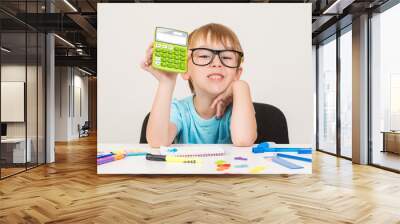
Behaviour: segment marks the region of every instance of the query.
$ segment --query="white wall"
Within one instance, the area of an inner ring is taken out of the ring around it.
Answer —
[[[44,76],[41,66],[35,66],[13,63],[11,64],[3,64],[1,67],[1,81],[18,82],[26,82],[26,108],[22,108],[26,114],[27,118],[25,122],[7,122],[7,137],[12,138],[19,138],[27,136],[31,143],[30,147],[31,149],[32,161],[36,163],[36,159],[39,158],[39,163],[44,163],[44,149],[45,141],[44,136],[45,132],[44,127],[45,123],[44,119],[44,79],[43,81]],[[10,108],[1,108],[1,110],[6,110]],[[39,153],[38,157],[36,153]]]
[[[288,121],[290,143],[313,143],[313,128],[314,108],[313,104],[314,78],[311,67],[311,4],[217,4],[98,4],[98,143],[138,143],[143,119],[150,110],[157,84],[156,80],[149,74],[140,69],[139,64],[143,58],[146,49],[153,40],[155,26],[162,26],[185,30],[189,32],[202,25],[212,22],[225,24],[236,32],[241,42],[245,55],[244,70],[242,78],[250,84],[254,101],[275,105],[283,111]],[[178,77],[174,97],[182,98],[190,94],[187,83]]]
[[[69,67],[56,67],[55,94],[55,141],[67,141],[79,138],[77,128],[78,124],[83,125],[84,122],[88,120],[88,78],[81,72],[75,68]],[[80,109],[75,106],[80,104],[77,97],[79,88],[81,91],[81,97],[80,97],[82,108],[82,112],[80,115],[79,110]]]
[[[8,82],[15,82],[13,81],[22,82],[26,82],[26,73],[30,86],[36,86],[36,80],[32,77],[35,76],[36,78],[36,66],[28,66],[16,64],[7,64],[1,66],[1,81]],[[36,138],[36,122],[37,116],[35,112],[37,107],[36,100],[36,88],[27,88],[27,107],[27,118],[29,123],[28,126],[28,138],[34,132]],[[25,137],[25,130],[26,122],[7,122],[7,137]],[[2,108],[2,110],[6,110],[6,108]],[[34,102],[34,104],[30,103]]]
[[[75,91],[74,93],[75,105],[74,107],[75,113],[73,113],[72,126],[72,136],[75,138],[79,137],[78,129],[77,128],[78,124],[83,125],[85,121],[88,121],[88,77],[86,76],[82,76],[83,73],[82,73],[78,70],[75,69],[74,81]],[[79,100],[78,94],[77,90],[80,90],[80,98]],[[82,110],[80,113],[78,106]],[[77,101],[81,101],[80,103]]]

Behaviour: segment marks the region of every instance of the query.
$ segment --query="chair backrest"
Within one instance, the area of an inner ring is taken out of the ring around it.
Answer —
[[[274,142],[280,144],[289,144],[288,129],[286,119],[282,111],[274,106],[267,104],[257,103],[253,103],[256,114],[257,128],[258,137],[255,143],[257,144],[266,141]],[[146,130],[149,117],[149,112],[145,118],[142,125],[140,140],[140,143],[144,144],[147,143],[146,134]]]
[[[149,117],[150,113],[148,113],[144,119],[143,123],[142,124],[141,132],[140,141],[141,144],[146,144],[148,143],[146,137],[146,130]]]
[[[90,125],[89,121],[85,121],[84,126],[83,124],[82,129],[89,129],[90,127]]]
[[[256,114],[257,128],[258,137],[255,143],[259,143],[267,141],[276,143],[281,144],[289,144],[288,129],[287,122],[285,116],[282,111],[274,106],[267,104],[257,103],[253,103]]]

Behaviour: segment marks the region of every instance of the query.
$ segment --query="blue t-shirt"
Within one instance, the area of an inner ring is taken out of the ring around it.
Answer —
[[[177,134],[174,140],[174,144],[232,144],[230,130],[230,124],[232,109],[232,105],[227,107],[223,116],[217,120],[215,116],[209,119],[205,119],[200,116],[195,109],[192,96],[179,100],[173,99],[171,106],[170,121],[176,125],[177,130]]]

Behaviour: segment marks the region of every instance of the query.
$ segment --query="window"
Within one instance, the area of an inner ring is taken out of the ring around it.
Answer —
[[[372,151],[371,158],[373,164],[397,170],[400,170],[400,99],[400,65],[399,61],[400,55],[400,35],[398,26],[400,19],[400,4],[399,4],[381,13],[373,15],[371,19],[371,38],[372,42],[371,57],[372,61],[371,82],[371,129]]]
[[[320,46],[319,44],[318,53],[318,145],[319,149],[332,153],[336,153],[336,41],[335,37],[332,37],[333,40],[328,41]]]
[[[340,123],[340,144],[341,142],[340,151],[342,156],[350,158],[352,157],[352,37],[351,26],[344,30],[340,37]]]

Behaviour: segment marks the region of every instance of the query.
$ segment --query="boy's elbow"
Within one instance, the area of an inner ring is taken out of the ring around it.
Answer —
[[[158,148],[162,146],[170,146],[171,144],[171,143],[156,141],[148,141],[148,145],[153,148]]]
[[[232,144],[233,142],[234,146],[241,147],[248,147],[253,145],[257,138],[257,132],[256,134],[252,136],[248,136],[238,137],[232,139]]]
[[[149,146],[153,148],[158,148],[162,146],[170,146],[171,144],[171,142],[158,140],[156,139],[154,139],[148,136],[146,136],[146,140],[147,140]]]

